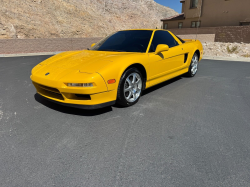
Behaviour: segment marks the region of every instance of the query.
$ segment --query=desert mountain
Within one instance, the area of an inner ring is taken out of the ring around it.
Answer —
[[[139,28],[152,28],[161,27],[160,19],[177,14],[174,10],[156,3],[154,0],[19,0],[0,0],[0,39],[9,38],[59,38],[82,37],[102,37],[117,30]]]

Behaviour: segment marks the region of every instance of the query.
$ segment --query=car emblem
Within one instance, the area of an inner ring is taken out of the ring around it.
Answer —
[[[44,75],[46,76],[50,74],[50,73],[49,72]]]

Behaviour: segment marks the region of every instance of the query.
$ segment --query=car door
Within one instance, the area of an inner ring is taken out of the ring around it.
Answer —
[[[152,41],[150,49],[148,55],[149,55],[150,63],[150,80],[154,80],[155,84],[162,81],[163,80],[171,74],[175,73],[179,71],[183,68],[184,64],[184,56],[183,46],[178,43],[171,34],[167,31],[155,31],[154,37]],[[169,51],[165,51],[161,53],[156,55],[155,53],[156,47],[160,44],[165,44],[169,46]]]

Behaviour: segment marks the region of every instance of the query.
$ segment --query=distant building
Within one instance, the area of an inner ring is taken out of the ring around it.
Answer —
[[[185,28],[208,27],[231,26],[239,26],[250,25],[250,0],[181,0],[182,6],[182,13],[178,15],[160,20],[163,21],[163,29]]]

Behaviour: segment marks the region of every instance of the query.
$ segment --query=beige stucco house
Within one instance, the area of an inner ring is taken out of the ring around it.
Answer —
[[[182,13],[178,15],[160,20],[163,21],[163,29],[185,28],[208,27],[231,26],[239,26],[250,25],[250,0],[181,0],[182,6]]]

